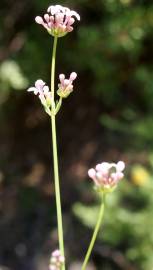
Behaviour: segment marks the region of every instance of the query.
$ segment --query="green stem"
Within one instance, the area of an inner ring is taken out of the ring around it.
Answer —
[[[53,156],[54,171],[55,187],[56,203],[57,215],[58,231],[59,247],[62,255],[64,256],[64,245],[63,234],[62,215],[61,203],[60,192],[59,171],[58,166],[58,159],[57,148],[56,129],[56,121],[54,113],[51,117],[52,135]],[[54,105],[53,112],[55,109],[54,92],[55,70],[56,51],[57,45],[57,37],[54,38],[53,51],[52,57],[51,76],[51,89],[53,100],[53,107]],[[62,268],[62,270],[65,270],[65,263]]]
[[[54,87],[55,83],[55,67],[56,57],[57,41],[58,37],[54,37],[53,49],[52,56],[51,72],[51,89],[53,102],[54,104],[54,99],[55,85]]]
[[[81,270],[85,270],[90,257],[91,253],[97,237],[100,227],[103,217],[105,204],[105,195],[103,195],[102,201],[100,209],[98,218],[93,234],[91,241],[86,254]]]
[[[60,96],[60,98],[57,104],[56,103],[55,116],[57,114],[61,107],[62,103],[62,98]]]
[[[54,169],[55,185],[56,203],[57,210],[57,214],[58,230],[59,244],[60,250],[63,256],[64,256],[64,249],[63,234],[62,217],[61,203],[60,194],[59,174],[58,169],[58,162],[57,149],[56,132],[56,128],[55,117],[54,114],[51,118],[52,130],[52,134],[53,152]]]

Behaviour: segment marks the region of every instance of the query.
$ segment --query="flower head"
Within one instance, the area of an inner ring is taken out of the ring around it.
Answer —
[[[88,172],[89,177],[92,178],[95,184],[97,190],[98,189],[99,191],[108,192],[112,192],[117,185],[117,184],[124,176],[123,171],[125,167],[125,165],[123,161],[119,161],[117,164],[113,163],[102,162],[101,164],[97,164],[95,169],[91,168]]]
[[[60,97],[64,98],[68,97],[68,96],[73,90],[73,81],[76,79],[77,75],[75,72],[72,72],[70,75],[69,79],[65,79],[65,75],[64,74],[60,74],[59,77],[60,83],[58,85],[58,89],[57,93]]]
[[[42,104],[45,108],[48,114],[49,114],[49,109],[47,109],[51,106],[52,100],[52,95],[50,91],[49,92],[49,88],[43,80],[40,79],[35,82],[35,86],[33,87],[28,88],[27,92],[33,92],[36,96],[37,94]]]
[[[60,251],[58,250],[56,250],[52,253],[50,261],[49,270],[61,270],[63,264],[65,260],[64,256],[62,256]]]
[[[45,14],[43,18],[39,16],[38,15],[35,19],[36,23],[41,24],[48,32],[50,34],[53,36],[61,37],[66,35],[67,33],[72,31],[73,29],[73,25],[75,21],[75,19],[80,20],[80,17],[78,13],[66,7],[64,7],[60,5],[54,5],[56,6],[51,5],[47,10],[47,13]]]

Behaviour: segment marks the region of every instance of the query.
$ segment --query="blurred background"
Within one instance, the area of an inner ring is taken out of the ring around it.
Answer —
[[[75,24],[75,31],[58,41],[57,74],[64,73],[68,76],[71,71],[76,71],[78,75],[75,85],[73,94],[65,100],[57,118],[59,159],[60,167],[64,227],[68,270],[78,270],[90,240],[99,206],[99,199],[93,188],[93,184],[87,175],[87,170],[102,161],[116,162],[122,159],[126,164],[126,171],[125,178],[114,193],[107,198],[107,209],[105,215],[105,223],[99,234],[91,259],[90,270],[153,270],[153,184],[153,42],[153,2],[148,0],[73,0],[56,2],[49,0],[0,0],[0,7],[0,270],[47,270],[50,254],[57,246],[56,216],[52,161],[50,121],[36,97],[27,93],[26,89],[34,84],[35,80],[41,78],[49,84],[50,80],[50,67],[52,44],[53,40],[41,26],[35,24],[34,19],[36,15],[42,15],[50,4],[61,4],[77,11],[81,16],[81,22]]]

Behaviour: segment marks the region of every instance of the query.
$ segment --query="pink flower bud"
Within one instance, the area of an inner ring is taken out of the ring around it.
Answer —
[[[60,81],[63,82],[64,82],[65,76],[64,74],[60,74],[59,77]]]
[[[35,87],[39,89],[43,89],[43,88],[45,84],[45,82],[44,82],[40,79],[35,82]]]
[[[50,19],[49,15],[47,13],[46,15],[45,13],[44,18],[47,23],[49,23]]]
[[[74,18],[70,18],[68,22],[68,24],[69,26],[73,24],[75,21],[75,19]]]
[[[61,270],[63,264],[65,260],[64,256],[60,254],[62,253],[58,250],[56,250],[52,253],[50,261],[49,270]]]
[[[96,175],[96,171],[92,168],[88,170],[88,174],[90,178],[94,178]]]
[[[77,73],[76,72],[72,72],[70,75],[70,80],[73,81],[77,78]]]
[[[66,79],[64,81],[64,86],[68,86],[70,84],[70,80]]]
[[[35,19],[36,23],[41,24],[43,24],[44,23],[42,17],[38,16],[36,16]]]
[[[119,161],[116,166],[117,170],[119,171],[123,171],[125,167],[125,163],[123,161]]]
[[[55,250],[52,254],[53,257],[59,257],[61,254],[60,250]]]

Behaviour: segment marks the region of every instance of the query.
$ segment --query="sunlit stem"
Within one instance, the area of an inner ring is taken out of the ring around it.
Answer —
[[[102,221],[104,213],[105,201],[105,195],[103,195],[101,204],[99,213],[97,221],[93,234],[91,241],[86,254],[81,270],[85,270],[87,265],[92,251],[97,237]]]
[[[59,174],[58,163],[57,145],[56,132],[56,123],[55,114],[52,114],[51,117],[52,135],[52,139],[53,155],[54,173],[55,189],[56,203],[57,215],[58,231],[59,247],[62,255],[64,256],[64,245],[63,234],[62,215],[61,203],[60,192]],[[55,79],[55,67],[56,55],[57,41],[57,37],[54,38],[53,49],[52,59],[51,72],[51,89],[53,101],[53,112],[55,109],[55,104],[54,95],[55,87],[54,89]],[[62,270],[65,270],[65,263],[62,268]]]

